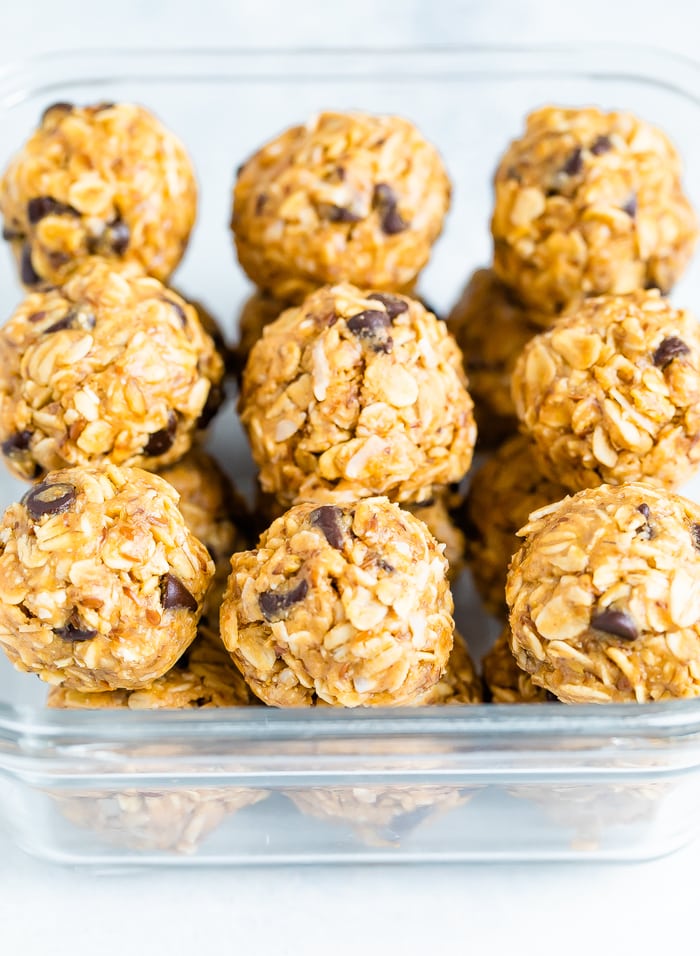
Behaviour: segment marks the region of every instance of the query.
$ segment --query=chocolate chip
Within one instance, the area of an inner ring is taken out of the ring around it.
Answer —
[[[38,284],[41,280],[41,278],[34,268],[32,263],[30,246],[25,244],[22,251],[20,266],[20,270],[21,280],[25,285],[30,286]]]
[[[407,311],[409,307],[407,302],[398,297],[382,293],[373,293],[368,296],[368,299],[378,301],[384,305],[390,320]]]
[[[267,201],[267,195],[263,193],[259,193],[256,198],[254,210],[256,215],[260,215],[263,211],[265,205]]]
[[[590,148],[590,152],[594,155],[599,156],[609,151],[614,147],[609,137],[605,135],[600,135],[594,142]]]
[[[337,550],[342,550],[344,541],[344,530],[341,522],[342,510],[336,506],[326,505],[318,508],[311,512],[309,516],[310,523],[321,530],[330,545]]]
[[[35,486],[26,493],[22,500],[22,504],[26,507],[29,514],[35,521],[46,515],[55,515],[67,511],[74,503],[76,499],[76,490],[74,486],[68,483],[58,482],[53,484],[42,483]]]
[[[663,369],[670,364],[673,359],[690,353],[690,349],[684,341],[677,337],[671,336],[662,341],[653,354],[652,358],[654,365]]]
[[[361,221],[363,217],[350,209],[332,204],[321,203],[317,205],[317,211],[320,218],[333,223],[356,223]]]
[[[286,618],[288,611],[296,604],[304,600],[308,592],[308,582],[302,578],[294,587],[287,591],[267,591],[260,594],[259,599],[259,606],[264,618],[269,622],[277,621]]]
[[[96,320],[94,314],[86,310],[80,308],[76,308],[69,311],[65,316],[42,331],[45,335],[68,329],[81,329],[86,331],[90,331],[95,328]]]
[[[637,511],[643,515],[646,521],[648,521],[650,517],[651,512],[649,507],[646,503],[642,503],[637,507]]]
[[[583,168],[583,162],[582,149],[577,147],[570,155],[562,168],[563,173],[568,176],[574,176],[579,174]]]
[[[168,418],[168,424],[163,428],[151,434],[146,444],[143,449],[143,453],[148,456],[160,456],[169,450],[172,446],[174,442],[177,430],[177,417],[175,413],[171,411]]]
[[[691,525],[691,536],[693,543],[694,547],[698,550],[700,550],[700,524],[695,523]]]
[[[636,507],[638,512],[643,515],[645,522],[641,527],[637,529],[636,534],[644,540],[648,540],[654,537],[654,531],[651,525],[650,520],[651,512],[649,507],[645,502]]]
[[[24,430],[11,436],[11,437],[2,442],[1,449],[3,454],[7,457],[15,457],[18,452],[23,452],[29,449],[30,442],[32,436],[32,432],[28,430]]]
[[[187,317],[184,307],[177,302],[167,297],[164,296],[160,298],[169,305],[170,305],[177,315],[183,328],[187,327]]]
[[[83,626],[75,612],[74,611],[65,627],[54,628],[54,633],[61,639],[72,642],[79,642],[92,639],[97,636],[97,630]]]
[[[633,194],[622,206],[622,211],[624,211],[630,218],[634,219],[636,215],[637,211],[637,200],[636,195]]]
[[[393,573],[396,568],[383,558],[379,557],[376,562],[377,566],[383,570],[387,573]]]
[[[217,384],[211,384],[207,398],[196,424],[196,428],[200,430],[206,429],[218,412],[226,397],[225,391],[223,387]]]
[[[164,610],[179,609],[184,609],[192,611],[196,611],[198,607],[197,601],[191,593],[178,577],[170,573],[166,573],[161,579],[160,583],[161,593],[161,602]]]
[[[41,122],[43,122],[51,112],[57,111],[68,113],[74,109],[74,104],[64,101],[60,101],[49,105],[43,112],[41,118]]]
[[[391,324],[391,320],[387,312],[376,310],[365,310],[347,319],[347,327],[356,337],[369,341],[375,351],[391,352],[394,342],[388,334]]]
[[[409,224],[401,216],[398,211],[398,198],[392,187],[384,182],[376,185],[373,195],[373,204],[379,209],[381,227],[383,232],[388,235],[398,234],[408,228]]]
[[[591,621],[591,626],[597,630],[628,640],[635,640],[639,636],[637,627],[633,619],[627,612],[610,609],[605,610],[592,614]]]
[[[108,231],[109,242],[114,253],[119,256],[123,255],[128,247],[130,239],[130,230],[128,224],[118,217],[108,224],[107,233]]]
[[[7,241],[12,241],[25,238],[25,233],[18,229],[6,226],[4,226],[2,230],[2,238]]]
[[[27,206],[27,216],[29,223],[33,225],[52,214],[58,216],[63,215],[79,216],[80,214],[76,209],[68,204],[59,201],[50,196],[42,196],[29,199]]]

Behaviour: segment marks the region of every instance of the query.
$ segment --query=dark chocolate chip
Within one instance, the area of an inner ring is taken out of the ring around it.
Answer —
[[[380,293],[373,293],[368,296],[368,299],[378,301],[384,305],[390,320],[407,311],[409,307],[407,302],[400,298],[388,294]]]
[[[347,326],[350,331],[359,338],[367,340],[372,344],[372,348],[378,351],[390,352],[393,347],[393,341],[388,334],[391,324],[391,320],[387,312],[376,310],[365,310],[354,315],[347,320]]]
[[[37,520],[46,515],[55,515],[66,511],[74,504],[76,497],[76,489],[72,484],[61,482],[55,483],[42,483],[35,486],[24,495],[22,501],[32,519]]]
[[[700,524],[695,523],[691,525],[691,536],[693,543],[694,547],[698,550],[700,550]]]
[[[120,217],[108,224],[109,242],[114,253],[119,256],[123,255],[128,247],[130,239],[130,230],[128,225]]]
[[[26,234],[19,229],[6,226],[4,226],[2,230],[2,238],[7,241],[12,241],[20,239],[24,239]]]
[[[637,529],[636,534],[643,539],[648,540],[654,537],[654,531],[650,522],[651,512],[649,507],[645,502],[636,507],[638,512],[643,515],[645,522],[641,527]]]
[[[25,285],[30,286],[38,284],[41,280],[41,278],[34,268],[32,263],[30,246],[25,244],[22,251],[20,266],[20,270],[21,280]]]
[[[54,633],[61,639],[72,642],[79,642],[92,639],[97,636],[97,630],[95,629],[84,627],[75,613],[74,613],[68,622],[64,627],[54,628]]]
[[[635,640],[639,635],[637,627],[632,617],[626,612],[608,608],[602,611],[593,614],[591,618],[591,626],[597,630],[628,640]]]
[[[187,317],[184,307],[177,302],[163,295],[162,300],[170,305],[177,315],[183,328],[187,327]]]
[[[171,573],[166,573],[161,579],[160,583],[161,591],[161,601],[164,610],[179,609],[184,609],[192,611],[196,611],[198,607],[197,601],[181,580]]]
[[[393,573],[396,568],[383,558],[377,558],[376,565],[387,573]]]
[[[177,430],[177,417],[175,413],[171,411],[168,418],[168,424],[163,428],[154,433],[152,433],[143,449],[143,453],[148,456],[158,456],[167,452],[172,446],[174,442]]]
[[[398,211],[398,198],[392,187],[384,182],[376,185],[373,195],[373,203],[379,209],[381,226],[383,232],[388,235],[398,234],[408,228],[409,224],[403,219]]]
[[[58,111],[67,113],[72,112],[74,106],[71,102],[60,101],[49,105],[43,112],[41,118],[41,122],[43,122],[49,114],[54,111]]]
[[[652,358],[654,365],[663,369],[670,364],[673,359],[690,353],[690,348],[684,341],[677,337],[671,336],[662,341],[653,354]]]
[[[1,448],[3,454],[7,457],[12,457],[16,456],[18,452],[23,452],[29,449],[32,432],[27,429],[13,435],[9,438],[2,442]]]
[[[259,193],[256,198],[254,210],[256,215],[260,215],[262,212],[267,201],[267,196],[263,193]]]
[[[609,151],[614,147],[609,137],[605,135],[600,135],[594,142],[590,148],[590,152],[594,155],[599,156]]]
[[[621,208],[630,218],[634,219],[636,215],[637,211],[637,200],[636,195],[633,194],[625,203]]]
[[[577,147],[570,155],[562,168],[563,173],[568,176],[574,176],[579,174],[583,168],[583,158],[581,148]]]
[[[196,426],[198,430],[206,429],[218,412],[226,397],[225,391],[223,387],[217,384],[212,384],[203,408],[197,421]]]
[[[637,507],[637,511],[643,515],[646,521],[648,521],[650,517],[651,512],[649,507],[646,503],[642,503]]]
[[[304,600],[308,592],[308,582],[303,578],[293,587],[287,591],[266,591],[259,595],[259,606],[264,618],[269,622],[285,619],[289,611],[293,606]]]
[[[350,209],[332,204],[322,203],[317,206],[317,210],[319,217],[327,221],[335,223],[356,223],[361,221],[363,217],[354,212]]]
[[[29,199],[27,206],[27,217],[30,224],[35,224],[47,217],[53,215],[59,216],[64,215],[79,216],[80,214],[76,209],[68,204],[59,201],[50,196],[42,196]]]
[[[43,334],[49,334],[68,329],[81,329],[87,331],[94,329],[96,322],[95,316],[91,312],[77,308],[70,311],[62,318],[58,320],[50,326],[43,330]]]
[[[344,541],[344,530],[341,522],[342,510],[336,506],[326,505],[318,508],[310,513],[309,518],[312,525],[318,528],[324,535],[331,546],[338,550],[342,550]]]

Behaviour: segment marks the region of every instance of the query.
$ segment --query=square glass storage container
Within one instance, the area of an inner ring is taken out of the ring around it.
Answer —
[[[480,706],[367,711],[241,709],[192,712],[48,711],[44,705],[47,688],[35,678],[15,673],[5,660],[0,661],[0,818],[22,848],[54,861],[105,865],[519,859],[643,859],[671,851],[694,837],[700,823],[700,700],[640,706]],[[684,158],[689,196],[700,208],[700,67],[653,51],[590,47],[563,49],[464,49],[358,52],[94,52],[45,56],[0,72],[0,163],[21,145],[50,101],[136,100],[148,106],[183,139],[194,158],[201,189],[199,223],[174,285],[204,302],[234,336],[237,311],[251,290],[235,262],[228,226],[234,171],[243,158],[277,132],[325,107],[405,114],[439,147],[455,184],[454,207],[419,288],[444,315],[472,271],[489,260],[490,181],[497,158],[533,107],[549,102],[631,109],[667,130]],[[233,412],[228,406],[214,428],[212,448],[245,491],[254,472]],[[477,658],[495,633],[464,574],[456,587],[457,621]],[[8,251],[0,258],[0,317],[7,318],[21,296]],[[676,301],[699,309],[700,267],[696,261],[674,294]],[[22,495],[25,487],[4,475],[0,480],[0,506]],[[699,482],[687,494],[700,498]]]

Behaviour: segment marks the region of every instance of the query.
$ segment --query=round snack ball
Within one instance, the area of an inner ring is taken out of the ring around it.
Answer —
[[[61,686],[53,687],[48,694],[47,706],[51,708],[77,709],[127,708],[140,710],[149,709],[176,709],[244,706],[258,703],[250,692],[246,683],[223,646],[218,635],[208,631],[201,632],[169,671],[143,688],[130,690],[124,689],[89,693]]]
[[[532,514],[520,534],[525,539],[510,568],[506,594],[510,610],[511,646],[518,665],[530,674],[534,682],[566,702],[650,701],[700,695],[700,505],[642,482],[586,490]]]
[[[653,479],[669,487],[679,486],[691,476],[700,461],[700,332],[696,319],[684,310],[676,309],[656,291],[642,291],[625,296],[608,296],[584,301],[572,316],[560,319],[554,328],[535,337],[519,357],[512,377],[513,395],[520,420],[538,447],[540,468],[550,477],[573,491],[607,482],[615,484],[627,481]]]
[[[256,152],[240,169],[234,191],[232,226],[240,264],[254,283],[280,301],[298,302],[320,285],[346,280],[360,286],[392,291],[407,290],[428,260],[432,245],[440,233],[450,198],[450,183],[439,153],[408,120],[393,116],[374,116],[358,113],[321,113],[303,126],[290,128]]]
[[[369,498],[343,507],[305,503],[292,508],[261,536],[257,549],[232,555],[232,569],[221,613],[221,638],[255,694],[266,703],[277,706],[311,706],[319,701],[338,706],[389,706],[409,704],[435,684],[444,674],[453,641],[452,598],[446,576],[447,562],[424,524],[384,498]]]
[[[137,263],[149,274],[165,281],[181,260],[196,216],[197,190],[192,164],[181,142],[143,107],[131,104],[100,103],[86,108],[58,102],[44,112],[40,125],[6,169],[0,184],[0,212],[4,218],[4,238],[9,239],[17,258],[22,282],[29,287],[42,283],[61,284],[72,266],[93,254]]]
[[[159,470],[158,474],[172,485],[180,496],[179,508],[187,526],[192,533],[206,548],[215,566],[214,576],[205,600],[203,616],[218,624],[219,609],[230,570],[230,555],[236,551],[242,550],[248,545],[241,527],[247,520],[245,502],[235,489],[231,480],[214,458],[199,447],[195,447],[178,462]]]
[[[157,280],[143,275],[135,266],[94,258],[80,264],[63,287],[30,294],[0,330],[0,445],[6,464],[15,475],[32,480],[46,470],[108,459],[118,465],[142,465],[152,470],[177,460],[191,447],[196,430],[208,424],[222,398],[223,363],[210,338],[202,329],[194,309]]]
[[[465,386],[461,353],[443,324],[409,297],[366,292],[345,284],[318,290],[265,328],[262,339],[254,346],[245,370],[239,406],[242,422],[248,434],[263,491],[275,494],[282,504],[303,500],[349,501],[367,495],[384,495],[401,502],[429,499],[432,486],[461,480],[471,462],[476,430],[472,415],[472,403]]]
[[[649,286],[669,291],[688,263],[697,237],[697,220],[681,185],[681,163],[675,148],[660,130],[628,113],[603,113],[598,110],[545,107],[529,115],[524,136],[510,143],[495,174],[495,206],[491,225],[494,241],[494,268],[499,278],[513,288],[524,303],[554,314],[580,295],[621,294]]]
[[[17,669],[36,673],[47,682],[86,692],[147,686],[170,669],[194,638],[203,602],[214,568],[205,547],[189,532],[178,508],[178,494],[165,480],[142,470],[108,465],[77,467],[50,473],[43,482],[34,485],[19,503],[9,506],[0,524],[0,645]]]
[[[462,352],[476,419],[479,444],[491,446],[517,431],[517,418],[511,392],[511,375],[517,358],[528,341],[544,326],[552,325],[553,318],[521,305],[506,286],[498,279],[492,269],[480,269],[473,274],[447,319],[448,328],[455,338]]]
[[[464,510],[467,539],[467,559],[476,588],[486,608],[494,615],[503,618],[508,614],[505,599],[505,583],[511,557],[521,545],[516,533],[527,521],[530,513],[566,496],[566,489],[542,476],[539,470],[531,441],[526,436],[515,435],[504,443],[497,451],[475,474],[469,489]]]
[[[527,703],[540,703],[557,699],[552,694],[534,684],[530,676],[519,667],[511,651],[509,641],[509,629],[507,626],[482,660],[482,670],[485,685],[492,702],[498,704]]]

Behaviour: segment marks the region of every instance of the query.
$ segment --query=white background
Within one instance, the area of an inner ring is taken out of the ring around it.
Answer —
[[[632,865],[529,865],[306,868],[132,872],[126,875],[102,875],[41,865],[16,851],[0,832],[0,955],[83,954],[201,953],[206,949],[261,954],[399,954],[473,951],[539,953],[555,950],[569,954],[694,951],[700,844],[655,863]],[[302,0],[226,2],[222,0],[113,0],[109,3],[47,0],[0,0],[0,64],[48,50],[114,46],[387,46],[474,43],[505,44],[598,41],[653,45],[696,57],[700,10],[696,0],[617,2],[613,0],[482,0],[478,3],[443,0],[342,0]],[[3,155],[15,144],[0,144]]]

